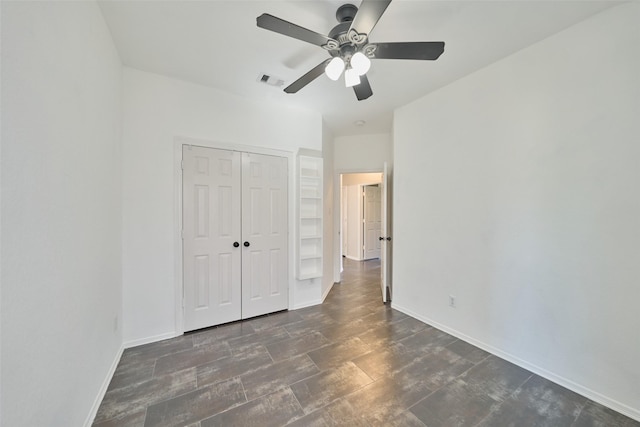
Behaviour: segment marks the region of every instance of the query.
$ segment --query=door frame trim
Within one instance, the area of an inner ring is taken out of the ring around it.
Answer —
[[[182,147],[192,145],[201,147],[282,157],[287,159],[287,197],[288,223],[287,227],[288,233],[288,263],[287,267],[288,305],[289,310],[294,306],[295,292],[293,267],[295,264],[293,248],[295,244],[294,238],[295,216],[294,181],[294,163],[295,157],[294,153],[288,150],[269,148],[187,137],[177,136],[174,140],[173,166],[174,176],[174,274],[175,322],[175,336],[183,335],[184,331],[184,317],[183,294],[184,290],[183,273],[182,206],[183,201],[182,194]]]

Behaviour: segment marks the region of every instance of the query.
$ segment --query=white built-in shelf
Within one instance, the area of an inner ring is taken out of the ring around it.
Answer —
[[[322,157],[314,157],[299,155],[298,160],[298,218],[297,279],[304,280],[322,276],[323,262],[323,238],[323,190],[322,186],[323,162]]]

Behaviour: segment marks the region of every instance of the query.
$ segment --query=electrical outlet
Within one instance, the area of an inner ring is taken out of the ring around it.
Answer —
[[[456,308],[456,297],[452,295],[449,295],[449,306],[453,308]]]

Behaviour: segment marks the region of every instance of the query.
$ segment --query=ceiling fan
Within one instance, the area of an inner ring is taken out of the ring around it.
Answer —
[[[366,74],[371,64],[370,59],[396,59],[435,60],[444,52],[444,42],[401,42],[369,43],[368,36],[392,0],[363,0],[359,9],[351,4],[344,4],[337,9],[336,16],[339,24],[332,29],[327,36],[302,27],[266,13],[257,17],[257,26],[272,31],[319,46],[327,50],[331,57],[322,62],[284,89],[285,93],[296,93],[324,73],[332,80],[338,80],[344,71],[346,87],[353,87],[358,101],[369,98],[373,93]]]

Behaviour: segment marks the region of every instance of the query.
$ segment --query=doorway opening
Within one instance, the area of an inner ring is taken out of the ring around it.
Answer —
[[[337,257],[335,266],[338,274],[344,272],[346,260],[359,262],[367,260],[376,260],[380,266],[380,284],[383,302],[390,301],[392,293],[391,275],[392,253],[392,240],[391,171],[385,161],[383,171],[373,171],[359,172],[341,171],[336,180],[340,185],[340,191],[335,194],[334,198],[336,202],[335,223],[339,225],[339,230],[335,253]],[[336,281],[342,280],[340,276]]]
[[[346,258],[356,261],[379,258],[380,254],[381,218],[381,200],[380,193],[382,181],[382,172],[374,172],[370,173],[346,173],[340,175],[340,248],[341,258]],[[344,265],[342,261],[340,270],[344,271]]]

